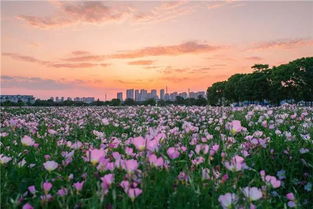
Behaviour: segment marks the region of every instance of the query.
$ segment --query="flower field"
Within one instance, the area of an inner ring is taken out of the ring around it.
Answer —
[[[91,107],[5,108],[1,109],[1,152],[0,156],[1,176],[1,208],[61,208],[68,209],[90,208],[95,209],[99,208],[112,209],[145,208],[149,209],[158,208],[263,208],[313,208],[313,108],[290,106],[283,106],[270,108],[255,106],[241,108],[223,107],[195,107],[169,106],[167,107]]]

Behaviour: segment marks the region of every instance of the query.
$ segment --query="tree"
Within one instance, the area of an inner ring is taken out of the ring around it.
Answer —
[[[136,105],[136,103],[133,99],[129,98],[128,98],[124,101],[124,105],[131,106]]]
[[[208,103],[211,105],[223,105],[224,103],[225,98],[224,93],[225,89],[226,81],[222,81],[224,82],[217,82],[213,84],[209,89],[208,87],[207,93]]]
[[[118,99],[113,99],[110,101],[110,105],[113,106],[120,106],[121,105],[121,101]]]
[[[260,72],[264,70],[266,70],[270,67],[269,66],[268,64],[256,64],[251,67],[254,71]]]
[[[152,106],[156,105],[156,101],[153,99],[149,99],[145,101],[144,100],[143,105],[151,105]]]

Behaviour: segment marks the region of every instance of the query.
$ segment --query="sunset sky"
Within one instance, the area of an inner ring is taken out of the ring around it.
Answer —
[[[258,63],[277,65],[302,57],[313,56],[313,2],[231,1],[210,2],[206,1],[143,1],[112,2],[108,1],[93,2],[89,1],[1,1],[1,94],[29,94],[42,98],[48,98],[52,96],[77,97],[93,96],[104,100],[106,93],[109,100],[116,97],[116,92],[132,88],[158,89],[168,87],[169,91],[186,91],[189,87],[191,91],[206,90],[213,82],[225,80],[234,73],[249,73],[252,65]]]

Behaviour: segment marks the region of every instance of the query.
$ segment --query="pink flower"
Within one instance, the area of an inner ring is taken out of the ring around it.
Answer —
[[[32,138],[28,136],[25,136],[21,139],[21,143],[25,146],[32,146],[36,143],[35,142]]]
[[[73,184],[73,187],[78,191],[76,192],[80,192],[82,190],[84,183],[84,181],[80,182],[77,182]]]
[[[241,131],[243,128],[241,125],[241,122],[238,120],[233,120],[230,124],[231,133],[234,134],[235,134]]]
[[[281,186],[281,181],[279,180],[274,176],[267,175],[265,178],[265,181],[271,184],[273,188],[277,188]]]
[[[254,201],[259,199],[262,198],[262,191],[256,187],[245,187],[243,190],[244,195],[251,201]]]
[[[44,182],[42,186],[45,193],[47,194],[51,189],[52,188],[52,184],[49,182]]]
[[[244,158],[240,157],[242,156],[237,155],[233,157],[230,162],[228,161],[227,160],[224,164],[227,169],[233,171],[239,171],[246,168],[246,166],[244,162]]]
[[[23,205],[22,209],[33,209],[32,205],[31,205],[28,203],[27,203]]]
[[[169,148],[168,148],[167,152],[168,156],[172,159],[174,159],[178,158],[180,154],[178,150],[176,149],[178,148],[171,147]]]
[[[93,165],[96,165],[99,161],[99,160],[105,156],[105,151],[102,149],[94,149],[87,151],[87,157]]]
[[[290,200],[295,200],[295,197],[293,193],[288,193],[286,196],[287,199]]]
[[[132,142],[136,148],[140,151],[143,151],[144,150],[146,145],[146,140],[142,137],[141,136],[133,138]]]
[[[48,133],[52,135],[57,134],[57,131],[56,131],[52,129],[48,129]]]
[[[62,188],[58,190],[57,193],[58,195],[62,197],[68,194],[68,190],[66,188]]]
[[[227,193],[223,195],[220,195],[218,199],[218,200],[222,206],[224,208],[222,209],[226,209],[230,208],[237,203],[238,199],[239,198],[235,195],[237,194],[231,193]]]
[[[216,144],[212,146],[210,150],[210,155],[212,156],[218,151],[220,146],[217,144]]]
[[[36,193],[36,189],[34,185],[30,186],[29,185],[28,189],[30,193],[35,194]]]
[[[123,164],[123,168],[128,172],[131,173],[135,171],[138,167],[138,162],[136,160],[132,159],[128,160],[125,160]]]
[[[154,154],[150,154],[148,158],[149,158],[149,163],[157,167],[162,167],[164,163],[164,161],[162,157],[156,158],[158,157]]]
[[[125,180],[121,182],[120,185],[124,190],[125,192],[129,189],[130,185],[131,184],[127,181]]]
[[[2,154],[0,154],[0,164],[5,164],[12,160],[12,158],[4,155]]]
[[[46,170],[50,172],[54,170],[58,167],[58,163],[57,163],[54,161],[48,161],[43,164]]]
[[[228,180],[229,177],[226,173],[224,176],[223,174],[221,181],[224,182]]]
[[[109,120],[107,118],[103,118],[102,121],[103,124],[105,125],[109,125]]]
[[[107,193],[110,186],[113,182],[114,180],[114,174],[108,174],[101,178],[102,181],[101,186],[105,194],[106,193]]]
[[[134,200],[134,199],[142,193],[142,190],[138,188],[129,188],[127,192],[128,196],[130,197],[133,202]]]

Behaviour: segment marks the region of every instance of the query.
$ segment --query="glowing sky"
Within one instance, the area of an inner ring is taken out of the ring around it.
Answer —
[[[173,2],[152,1],[102,2],[76,1],[1,1],[1,94],[30,94],[42,98],[53,96],[75,97],[92,96],[103,100],[107,94],[108,99],[116,97],[116,92],[131,88],[159,89],[168,86],[169,91],[205,90],[214,82],[224,80],[233,74],[250,72],[253,64],[259,63],[278,65],[299,58],[313,55],[313,2],[233,1],[217,2],[199,1],[195,2],[187,1]]]

